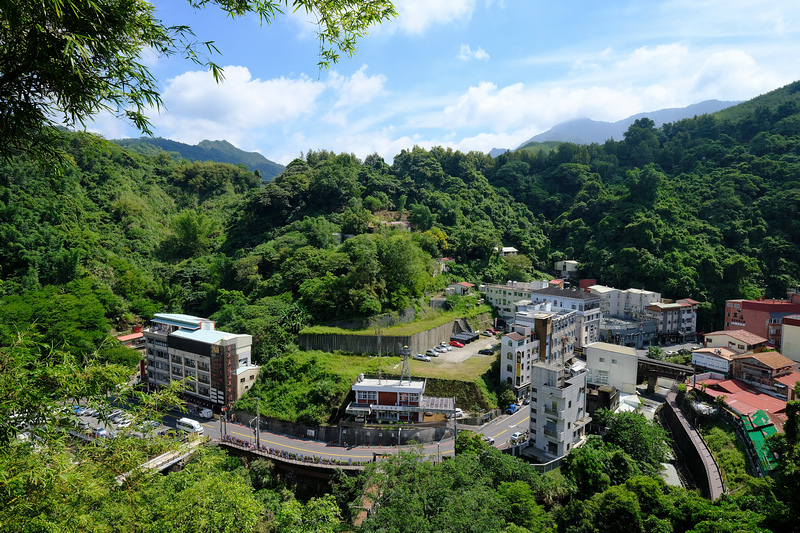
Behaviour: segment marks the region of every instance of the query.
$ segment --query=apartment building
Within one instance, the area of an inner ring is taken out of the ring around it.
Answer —
[[[663,342],[684,342],[694,340],[696,336],[698,302],[691,299],[682,299],[672,303],[661,302],[647,305],[643,314],[644,318],[656,320],[658,324],[658,331],[659,339]]]
[[[555,458],[565,455],[573,448],[581,444],[585,437],[586,426],[591,420],[586,411],[586,383],[587,375],[584,362],[576,359],[563,360],[559,358],[539,359],[532,366],[531,380],[532,384],[531,393],[529,431],[529,444]]]
[[[661,294],[656,292],[632,288],[623,290],[601,285],[593,285],[588,288],[590,293],[596,295],[601,298],[600,307],[603,317],[631,318],[644,312],[647,306],[661,301]]]
[[[234,334],[216,330],[214,321],[189,315],[160,313],[155,315],[150,324],[143,332],[146,340],[146,370],[142,378],[150,388],[169,385],[174,380],[183,381],[185,396],[196,404],[208,407],[227,406],[239,399],[254,383],[260,367],[251,363],[252,336],[248,335]]]
[[[795,290],[789,292],[787,300],[771,299],[746,300],[740,299],[726,301],[724,328],[726,331],[739,329],[747,331],[767,339],[778,351],[782,351],[783,323],[784,317],[800,313],[800,298]]]
[[[601,342],[596,342],[587,346],[584,352],[586,356],[587,380],[589,384],[601,386],[608,385],[628,394],[636,394],[638,363],[639,359],[634,348]]]
[[[548,304],[533,305],[529,302],[525,304],[521,302],[518,307],[514,322],[511,326],[511,331],[501,338],[501,359],[500,372],[501,382],[513,387],[517,397],[527,396],[531,390],[532,365],[538,361],[567,361],[573,358],[578,322],[576,310],[554,309]]]
[[[782,348],[781,353],[796,362],[800,362],[800,314],[784,316],[782,325],[783,331],[781,344]]]

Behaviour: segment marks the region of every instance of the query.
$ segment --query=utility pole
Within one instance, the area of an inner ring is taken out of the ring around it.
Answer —
[[[258,449],[260,446],[260,398],[257,398],[257,412],[256,435],[256,448]]]

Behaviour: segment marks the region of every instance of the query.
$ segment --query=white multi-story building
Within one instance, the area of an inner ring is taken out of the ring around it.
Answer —
[[[150,386],[165,386],[174,380],[183,381],[184,393],[189,399],[204,407],[227,406],[240,398],[254,383],[260,368],[251,363],[251,351],[252,339],[250,335],[234,334],[216,330],[214,322],[207,319],[181,314],[159,314],[154,316],[149,327],[143,331],[146,342],[146,370],[141,377]]]
[[[604,317],[611,317],[630,318],[637,314],[642,314],[647,306],[661,301],[661,294],[656,292],[632,288],[626,290],[622,290],[602,285],[593,285],[589,287],[589,292],[596,295],[601,298],[601,310]]]
[[[646,307],[642,317],[658,321],[658,333],[662,341],[671,341],[684,342],[695,338],[696,334],[698,302],[691,299],[682,299],[672,303],[653,303]]]
[[[600,300],[598,296],[583,291],[549,287],[547,282],[538,281],[529,283],[510,282],[505,285],[481,285],[479,290],[486,295],[486,299],[496,308],[501,316],[507,320],[514,318],[520,307],[527,307],[539,304],[550,304],[552,310],[562,309],[575,311],[578,323],[576,331],[576,342],[577,348],[598,340],[601,316]]]
[[[586,357],[587,377],[587,383],[594,385],[610,385],[625,393],[636,394],[638,363],[639,359],[634,348],[601,342],[597,342],[587,346],[584,351]]]
[[[592,418],[586,414],[586,378],[585,363],[576,359],[566,361],[557,358],[537,361],[532,367],[529,436],[529,444],[555,458],[565,455],[574,447],[581,444],[585,436],[585,428]]]
[[[527,396],[531,387],[532,365],[538,361],[569,361],[573,356],[578,322],[576,311],[560,309],[554,310],[548,304],[528,305],[518,304],[519,310],[511,327],[512,331],[501,338],[501,364],[500,372],[501,382],[513,387],[517,397]]]

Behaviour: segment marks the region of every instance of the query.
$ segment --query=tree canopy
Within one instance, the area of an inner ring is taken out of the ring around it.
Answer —
[[[69,127],[80,125],[101,111],[109,111],[126,119],[143,133],[151,133],[147,110],[161,105],[158,83],[141,57],[147,49],[161,55],[178,55],[209,68],[217,81],[223,78],[222,69],[210,58],[217,50],[213,42],[196,40],[190,27],[183,25],[167,26],[156,17],[154,5],[145,0],[3,0],[0,12],[0,156],[7,158],[14,154],[25,153],[49,160],[56,156],[52,126],[59,124]],[[370,27],[397,15],[390,0],[291,0],[188,0],[196,9],[214,5],[232,18],[254,13],[267,25],[286,8],[316,16],[320,68],[336,63],[342,53],[352,57],[357,49],[357,42]]]

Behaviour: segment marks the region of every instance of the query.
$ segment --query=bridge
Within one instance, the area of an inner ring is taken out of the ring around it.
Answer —
[[[647,378],[648,385],[647,392],[651,393],[655,392],[657,378],[662,377],[672,379],[677,381],[681,381],[693,373],[693,367],[689,366],[666,362],[639,356],[637,375],[637,381],[641,382],[642,379]]]

